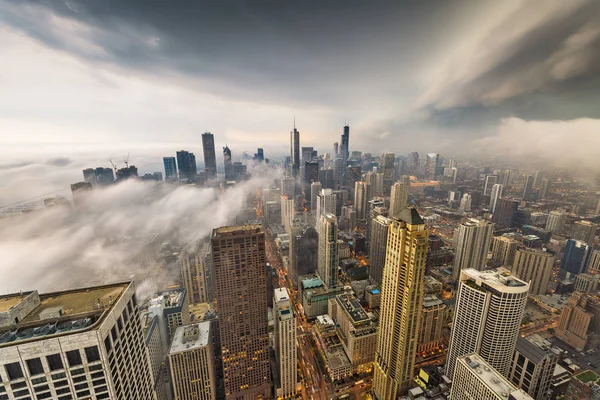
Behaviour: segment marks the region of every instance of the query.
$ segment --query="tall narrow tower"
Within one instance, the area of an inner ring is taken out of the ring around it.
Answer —
[[[202,134],[203,153],[204,157],[205,172],[208,178],[212,178],[216,177],[216,170],[217,172],[216,163],[216,159],[214,139],[214,135],[210,132],[206,132]]]
[[[408,205],[408,197],[410,186],[410,178],[407,176],[402,176],[399,180],[392,185],[391,189],[391,193],[389,214],[392,218],[399,213],[403,209]]]
[[[341,137],[341,155],[344,162],[345,164],[349,158],[349,131],[350,129],[348,125],[345,125],[343,129],[343,133]]]
[[[395,217],[389,228],[386,259],[383,274],[381,303],[380,308],[380,321],[375,358],[373,389],[378,400],[393,399],[407,392],[413,380],[414,374],[414,364],[421,323],[424,277],[428,244],[428,232],[424,222],[414,207],[407,207]]]
[[[455,258],[453,272],[454,279],[458,280],[460,275],[460,271],[466,268],[473,268],[479,270],[484,269],[492,238],[493,232],[493,224],[486,220],[476,219],[472,218],[460,225],[457,231],[457,245],[455,249]]]
[[[318,273],[321,279],[327,288],[332,288],[338,285],[337,271],[339,259],[338,254],[337,239],[337,220],[335,215],[327,213],[320,216],[319,225],[319,240],[318,263]]]
[[[211,242],[212,246],[216,308],[219,319],[219,327],[223,364],[224,385],[227,399],[247,399],[270,398],[269,338],[268,334],[267,305],[265,238],[261,225],[243,225],[218,228],[213,231]]]
[[[480,271],[473,269],[466,269],[461,271],[452,331],[446,366],[446,375],[453,380],[458,357],[477,352],[483,359],[504,376],[508,376],[512,359],[516,344],[529,290],[530,285],[511,275],[506,268],[499,268],[494,270]]]
[[[290,132],[290,138],[291,156],[290,158],[292,166],[292,177],[299,177],[300,159],[300,132],[296,129],[295,124],[295,118],[294,120],[294,127],[292,132]]]
[[[297,381],[297,359],[296,336],[296,321],[288,292],[286,288],[278,288],[274,290],[274,306],[273,310],[276,362],[279,370],[280,386],[277,390],[277,395],[286,398],[293,395],[295,393]]]

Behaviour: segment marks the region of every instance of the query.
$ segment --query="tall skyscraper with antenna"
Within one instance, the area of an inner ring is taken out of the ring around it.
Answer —
[[[299,177],[300,159],[300,134],[295,125],[295,116],[294,118],[294,127],[292,132],[290,132],[291,161],[292,165],[291,171],[293,177]]]
[[[348,125],[345,125],[343,129],[343,133],[341,139],[341,153],[343,161],[346,162],[349,158],[349,134],[350,134]]]

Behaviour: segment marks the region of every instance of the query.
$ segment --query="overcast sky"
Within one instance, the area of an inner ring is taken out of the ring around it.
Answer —
[[[56,168],[55,174],[74,179],[59,168],[80,169],[72,160],[122,160],[130,150],[132,159],[148,170],[160,168],[160,157],[183,147],[201,155],[200,134],[207,130],[215,133],[217,148],[227,143],[236,157],[261,145],[268,157],[286,152],[294,116],[304,145],[312,145],[324,154],[339,139],[345,119],[351,124],[351,149],[375,152],[435,151],[443,155],[477,154],[493,156],[516,156],[553,164],[571,162],[598,168],[596,151],[600,146],[600,2],[590,0],[418,1],[371,2],[350,0],[289,2],[108,0],[70,1],[0,1],[0,146],[6,150],[0,163],[0,192],[22,181],[7,180],[28,173],[24,168],[36,164],[41,172]]]

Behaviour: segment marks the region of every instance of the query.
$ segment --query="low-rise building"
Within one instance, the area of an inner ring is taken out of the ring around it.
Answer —
[[[593,400],[600,399],[600,376],[593,371],[587,370],[577,374],[572,377],[565,393],[564,400]]]
[[[324,362],[327,372],[332,380],[338,380],[352,374],[352,365],[345,352],[341,341],[337,334],[335,323],[328,314],[318,316],[313,328],[314,334],[319,352]]]

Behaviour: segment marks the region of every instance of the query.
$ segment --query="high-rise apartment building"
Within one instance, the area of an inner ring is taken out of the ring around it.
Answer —
[[[492,249],[492,263],[498,266],[512,266],[517,248],[518,241],[510,237],[504,236],[497,236],[493,238]]]
[[[395,169],[394,165],[395,159],[395,153],[383,153],[381,157],[381,169],[383,173],[383,187],[384,195],[387,196],[394,181]]]
[[[414,375],[414,364],[420,330],[424,280],[428,243],[428,233],[425,223],[414,207],[407,207],[396,216],[389,229],[386,259],[383,275],[379,327],[374,369],[373,390],[377,399],[394,399],[406,393],[412,383]]]
[[[215,309],[219,318],[219,328],[222,353],[225,394],[227,399],[265,399],[270,397],[270,380],[268,322],[267,317],[267,299],[265,269],[266,260],[265,249],[265,237],[261,225],[248,225],[223,227],[213,230],[211,242],[212,248],[216,305]]]
[[[443,342],[443,329],[446,324],[446,304],[444,303],[434,295],[430,295],[423,298],[422,321],[419,337],[417,352],[422,353],[437,350]]]
[[[531,396],[516,387],[510,382],[482,357],[476,353],[460,356],[456,361],[456,374],[455,372],[450,397],[454,400],[533,400]]]
[[[410,178],[407,176],[402,176],[399,181],[394,183],[391,188],[390,202],[389,215],[393,217],[406,207],[408,206],[408,197],[410,186]]]
[[[530,282],[530,286],[529,293],[535,295],[541,295],[546,294],[551,276],[553,267],[555,260],[555,255],[551,252],[544,249],[539,249],[523,247],[519,247],[516,251],[511,273],[525,282]]]
[[[534,178],[532,175],[528,175],[525,182],[523,192],[522,199],[525,200],[531,200],[534,184]]]
[[[292,222],[295,216],[295,203],[294,199],[287,196],[281,196],[281,223],[285,228],[289,232],[291,228]]]
[[[197,168],[196,161],[194,153],[189,152],[184,150],[181,150],[176,152],[177,158],[177,165],[179,172],[179,180],[188,180],[195,181],[197,173]]]
[[[548,197],[550,190],[550,180],[545,178],[543,178],[538,197],[541,199]]]
[[[479,270],[484,269],[492,238],[493,232],[493,224],[485,220],[472,218],[461,224],[456,232],[457,237],[456,241],[455,258],[453,272],[454,280],[458,280],[461,270],[468,268],[473,268]]]
[[[336,196],[331,189],[322,189],[321,193],[317,196],[316,221],[317,227],[320,220],[321,215],[330,214],[336,215]]]
[[[465,212],[469,212],[471,211],[472,197],[470,194],[466,193],[462,196],[459,207],[461,211]]]
[[[92,399],[144,400],[154,398],[153,389],[154,383],[135,294],[135,285],[131,282],[120,283],[38,295],[37,291],[24,292],[0,296],[0,380],[4,383],[2,397],[9,399],[37,398],[68,399],[75,398]]]
[[[321,182],[317,181],[312,183],[311,186],[310,207],[311,211],[315,211],[317,208],[318,200],[318,196],[322,189],[322,185]]]
[[[493,213],[495,212],[496,208],[501,197],[502,197],[504,186],[500,184],[494,184],[491,189],[490,196],[489,210]]]
[[[562,233],[564,230],[566,219],[566,214],[563,212],[558,210],[554,210],[549,213],[548,218],[546,225],[546,230],[553,233]]]
[[[294,315],[293,308],[287,289],[283,288],[277,288],[274,292],[273,310],[275,347],[276,361],[278,368],[279,386],[276,388],[278,397],[287,398],[295,394],[297,382],[297,358],[296,335],[296,319]]]
[[[148,302],[148,312],[153,315],[157,316],[159,320],[159,326],[161,330],[161,337],[163,338],[165,350],[167,349],[172,340],[177,328],[190,323],[189,303],[185,288],[181,288],[155,294]]]
[[[318,182],[319,180],[318,176],[319,172],[319,166],[317,161],[309,161],[304,164],[303,188],[304,194],[306,199],[310,201],[311,197],[311,184],[314,182]]]
[[[168,355],[172,386],[175,399],[187,399],[210,400],[216,399],[216,372],[213,354],[213,346],[211,322],[207,321],[179,327],[176,331]]]
[[[600,326],[600,303],[597,298],[582,292],[574,292],[569,299],[567,303],[562,309],[558,327],[556,329],[556,337],[564,342],[578,351],[583,351],[587,344],[590,331],[596,332]]]
[[[501,229],[514,227],[515,219],[515,215],[517,211],[518,207],[518,202],[514,200],[506,198],[500,198],[496,204],[492,219],[497,228]]]
[[[584,221],[577,221],[573,224],[573,228],[571,238],[577,240],[585,242],[593,246],[596,232],[598,228],[598,224],[590,222],[592,221],[582,220]]]
[[[600,275],[600,250],[592,250],[587,266],[586,272],[589,274],[596,275]]]
[[[168,180],[177,180],[177,171],[176,158],[174,157],[163,157],[163,161],[165,173],[165,179]]]
[[[370,221],[371,227],[371,238],[369,246],[369,276],[372,282],[380,286],[382,285],[383,273],[386,258],[388,234],[390,224],[392,223],[393,219],[382,215],[378,215]]]
[[[551,382],[555,367],[559,359],[560,350],[556,348],[547,340],[536,333],[525,338],[521,337],[518,338],[508,378],[513,384],[522,389],[531,396],[534,400],[548,400],[551,389]]]
[[[425,167],[425,178],[432,181],[436,179],[436,171],[439,166],[440,159],[439,154],[435,153],[428,153],[427,155]]]
[[[338,270],[339,258],[338,254],[337,221],[335,215],[327,213],[320,216],[319,225],[319,240],[318,263],[318,274],[324,283],[326,288],[335,288],[338,283]]]
[[[188,304],[196,304],[209,302],[209,268],[207,264],[207,255],[210,251],[210,247],[207,241],[202,240],[194,243],[183,249],[180,253],[179,258],[181,282],[186,291]]]
[[[528,284],[511,275],[507,269],[502,268],[485,271],[478,271],[474,269],[466,269],[461,272],[446,367],[446,375],[454,380],[454,376],[457,360],[461,356],[476,352],[502,375],[507,376],[509,371],[527,299],[529,288]]]
[[[312,226],[306,224],[294,223],[292,227],[292,231],[290,235],[289,260],[289,271],[290,278],[296,287],[299,282],[297,277],[306,275],[313,274],[317,271],[318,265],[319,238],[317,230]]]
[[[366,228],[366,240],[368,245],[370,245],[371,237],[371,225],[370,221],[371,221],[379,215],[388,216],[388,212],[384,205],[385,205],[384,198],[377,197],[368,201],[367,206],[367,213],[366,217],[367,221]]]
[[[407,164],[408,172],[412,174],[418,174],[419,172],[419,153],[417,152],[412,152],[408,154],[407,160]]]
[[[215,147],[214,140],[214,136],[211,132],[206,132],[202,134],[202,140],[205,171],[207,178],[212,178],[216,177],[217,170],[216,159]]]

